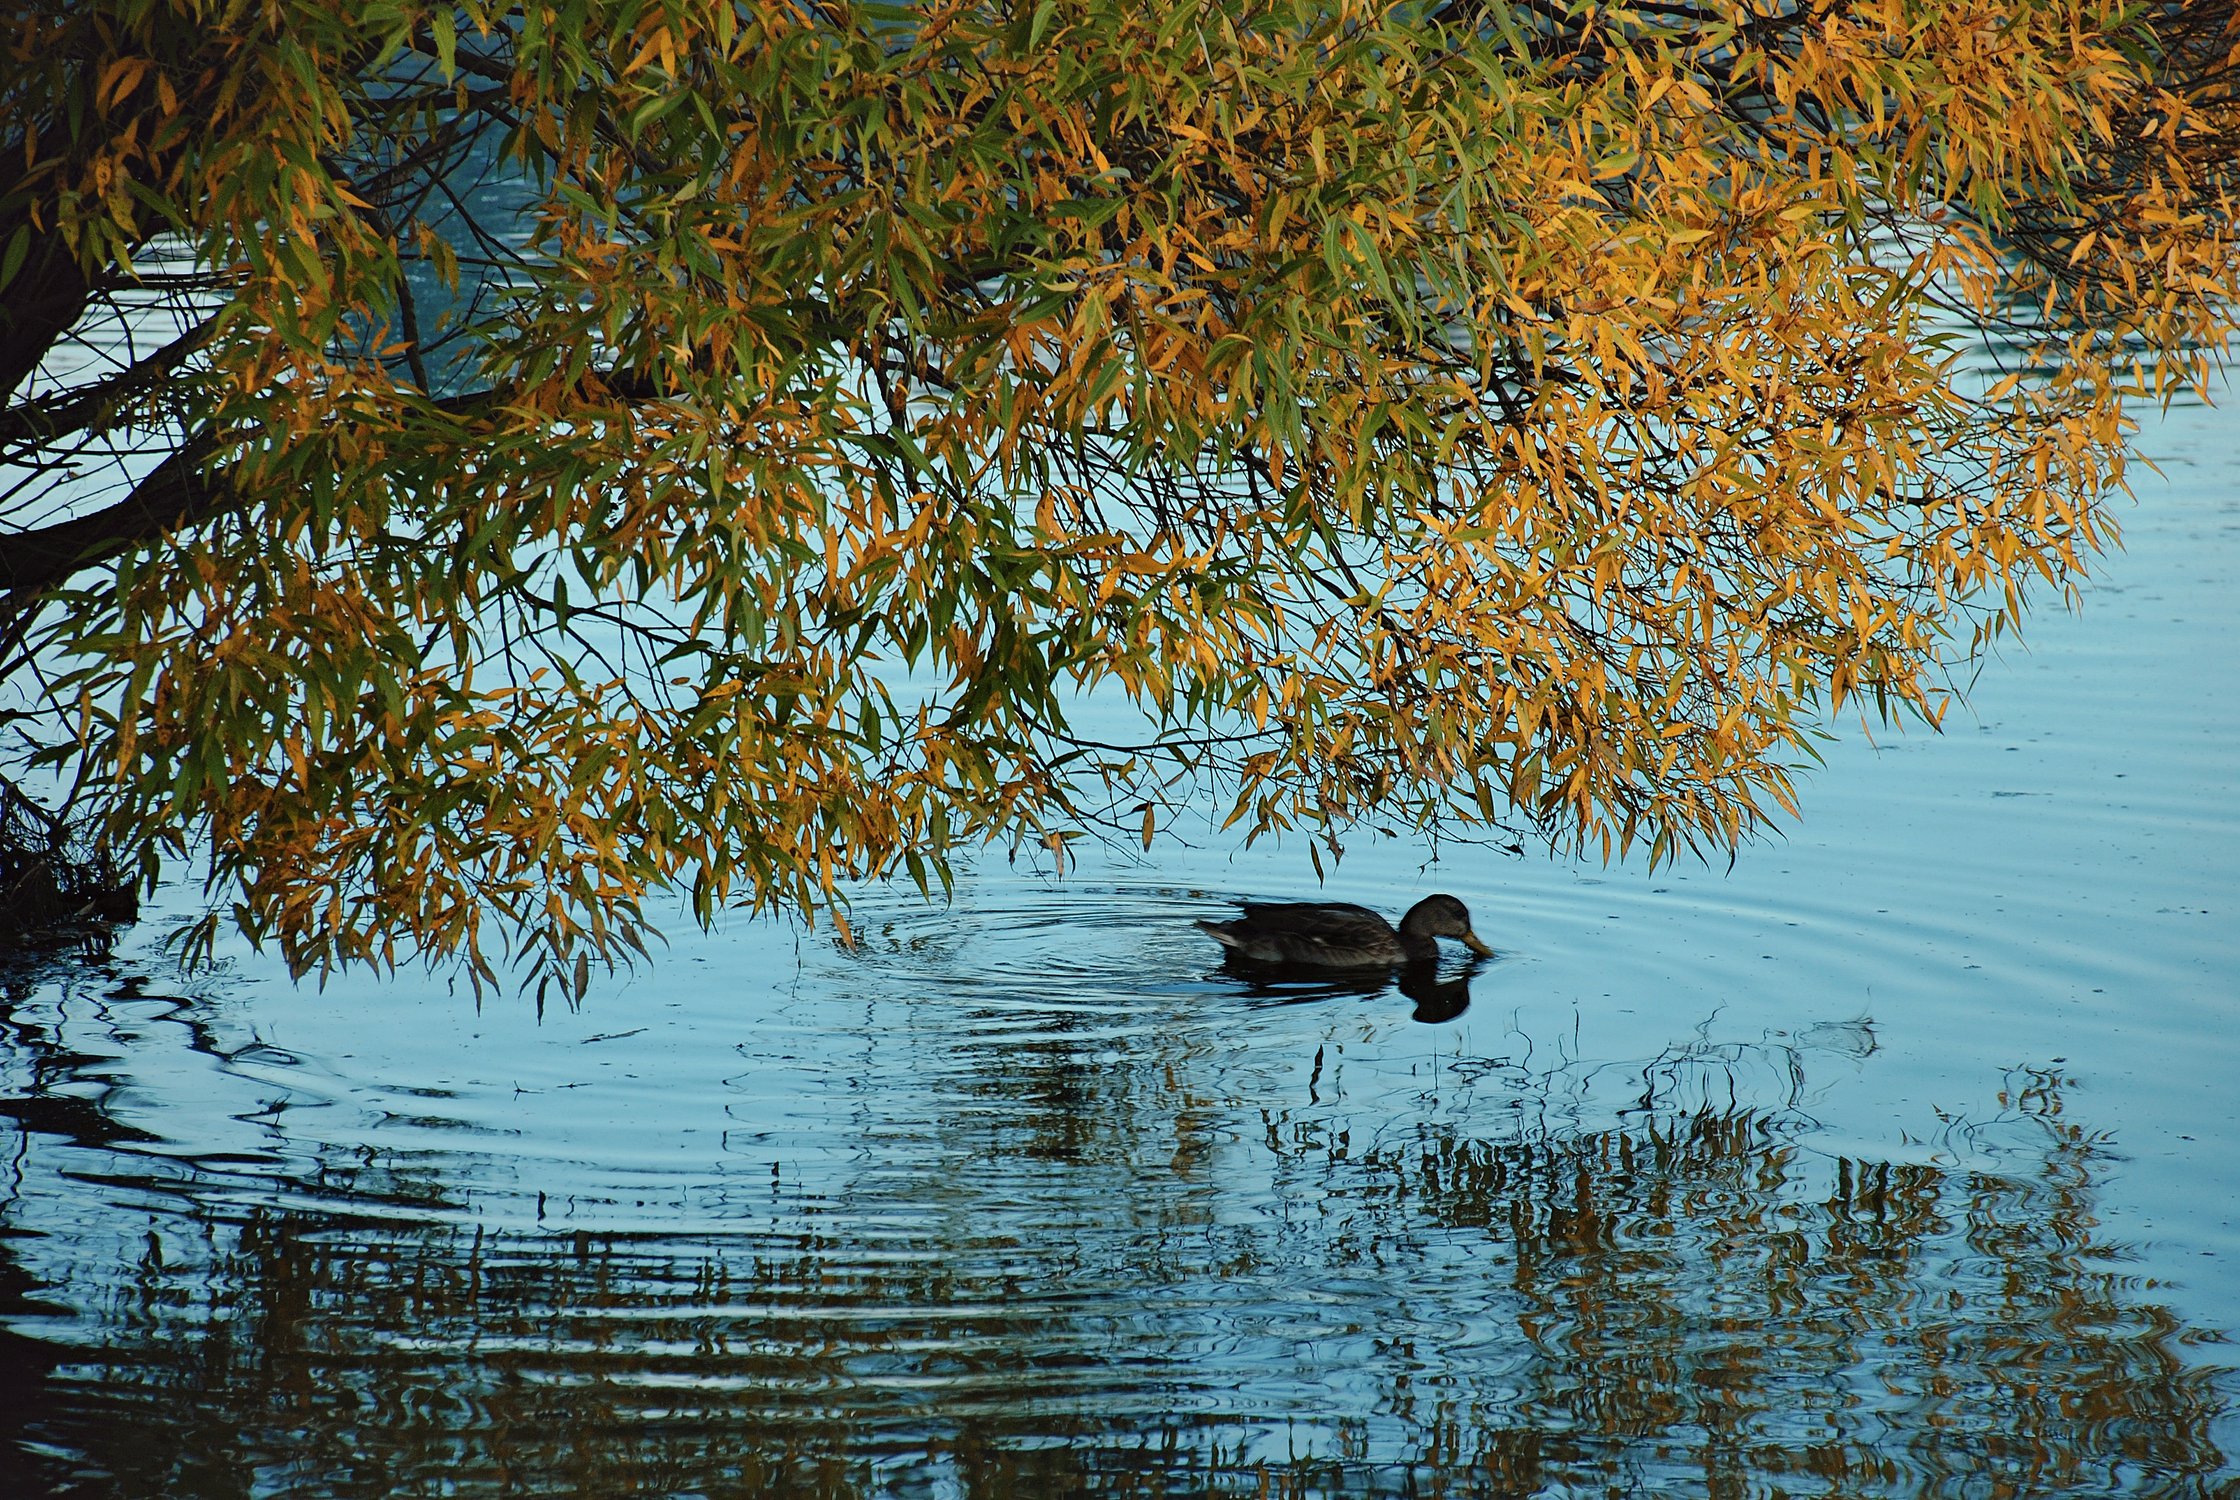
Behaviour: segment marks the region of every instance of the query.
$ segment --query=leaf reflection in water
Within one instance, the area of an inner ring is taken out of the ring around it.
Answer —
[[[1126,1075],[1178,1066],[1147,1053],[1088,1070],[1062,1045],[984,1049],[948,1108],[968,1122],[1013,1104],[1033,1122],[1018,1152],[983,1152],[934,1185],[864,1134],[860,1165],[726,1199],[677,1231],[608,1232],[475,1223],[460,1148],[436,1145],[414,1167],[324,1147],[275,1176],[160,1155],[129,1134],[88,1128],[67,1144],[26,1133],[16,1180],[99,1182],[110,1203],[0,1240],[11,1452],[32,1485],[91,1495],[636,1493],[813,1496],[1572,1494],[2000,1495],[2231,1494],[2215,1429],[2232,1411],[2232,1385],[2097,1227],[2105,1150],[2065,1109],[2070,1082],[2058,1069],[2017,1072],[1984,1119],[1951,1125],[1995,1146],[2000,1171],[1817,1155],[1802,1072],[1810,1044],[1849,1055],[1872,1024],[1802,1041],[1688,1046],[1624,1069],[1640,1086],[1614,1124],[1573,1124],[1586,1083],[1614,1065],[1493,1060],[1454,1075],[1476,1106],[1461,1113],[1359,1115],[1325,1085],[1296,1107],[1245,1106]],[[88,1050],[41,1082],[71,1089],[108,1064]]]

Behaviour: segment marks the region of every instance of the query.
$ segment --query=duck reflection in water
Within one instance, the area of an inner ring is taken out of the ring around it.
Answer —
[[[1441,1022],[1462,1014],[1469,1002],[1469,981],[1478,961],[1493,951],[1475,935],[1466,907],[1454,896],[1441,894],[1424,898],[1405,914],[1396,930],[1374,911],[1348,903],[1244,903],[1240,918],[1227,922],[1198,921],[1197,925],[1224,947],[1224,969],[1246,980],[1254,991],[1295,1002],[1345,993],[1380,994],[1398,969],[1399,990],[1416,1003],[1415,1021]],[[1456,937],[1473,955],[1470,968],[1454,979],[1440,979],[1439,937]]]
[[[1461,1015],[1470,1003],[1470,982],[1481,962],[1475,959],[1458,975],[1443,978],[1436,962],[1402,966],[1396,971],[1317,971],[1241,959],[1232,954],[1224,960],[1223,973],[1242,982],[1245,994],[1282,1004],[1306,1003],[1343,995],[1372,996],[1384,994],[1396,978],[1401,994],[1414,1002],[1413,1021],[1438,1024]]]

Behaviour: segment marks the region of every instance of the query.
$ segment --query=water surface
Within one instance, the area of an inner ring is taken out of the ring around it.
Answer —
[[[0,1492],[106,1495],[1867,1495],[2240,1495],[2233,1079],[2240,1070],[2240,725],[2232,647],[2240,621],[2240,423],[2197,407],[2155,423],[2145,445],[2160,461],[2081,614],[2041,613],[1941,735],[1846,735],[1807,784],[1805,819],[1725,866],[1641,870],[1366,839],[1353,845],[1330,890],[1395,911],[1431,889],[1461,894],[1502,956],[1434,993],[1246,986],[1188,923],[1245,896],[1314,896],[1304,848],[1164,850],[1051,879],[991,861],[943,909],[877,890],[859,901],[860,952],[772,923],[687,935],[636,977],[547,1015],[414,978],[300,989],[253,955],[184,977],[150,949],[162,912],[115,957],[14,971],[0,1038]]]

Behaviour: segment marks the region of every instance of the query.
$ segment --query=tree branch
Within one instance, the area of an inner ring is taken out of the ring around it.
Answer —
[[[151,470],[122,500],[95,512],[0,539],[0,620],[11,616],[81,568],[110,559],[178,527],[217,516],[239,504],[242,498],[222,474],[211,474],[206,464],[215,445],[206,435],[183,445]]]
[[[82,390],[17,404],[0,413],[0,449],[18,445],[32,450],[83,430],[105,424],[109,413],[133,396],[159,386],[205,343],[217,323],[215,315],[189,328],[176,339],[114,375]]]

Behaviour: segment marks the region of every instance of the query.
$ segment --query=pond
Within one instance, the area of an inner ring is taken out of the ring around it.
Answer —
[[[154,952],[165,905],[112,958],[13,971],[0,1035],[0,1493],[102,1496],[2240,1495],[2240,1171],[2232,1099],[2240,1049],[2240,418],[2197,406],[2150,419],[2143,446],[2159,461],[2080,614],[2041,611],[1940,734],[1846,734],[1807,781],[1804,818],[1725,863],[1654,870],[1363,838],[1321,887],[1301,845],[1239,852],[1217,838],[1051,878],[988,861],[945,907],[865,892],[855,953],[783,925],[742,921],[702,938],[680,919],[657,963],[563,1011],[408,977],[298,988],[253,955],[185,976]],[[1226,973],[1192,922],[1248,896],[1357,898],[1392,913],[1436,889],[1463,896],[1500,956],[1435,986],[1258,990]]]

